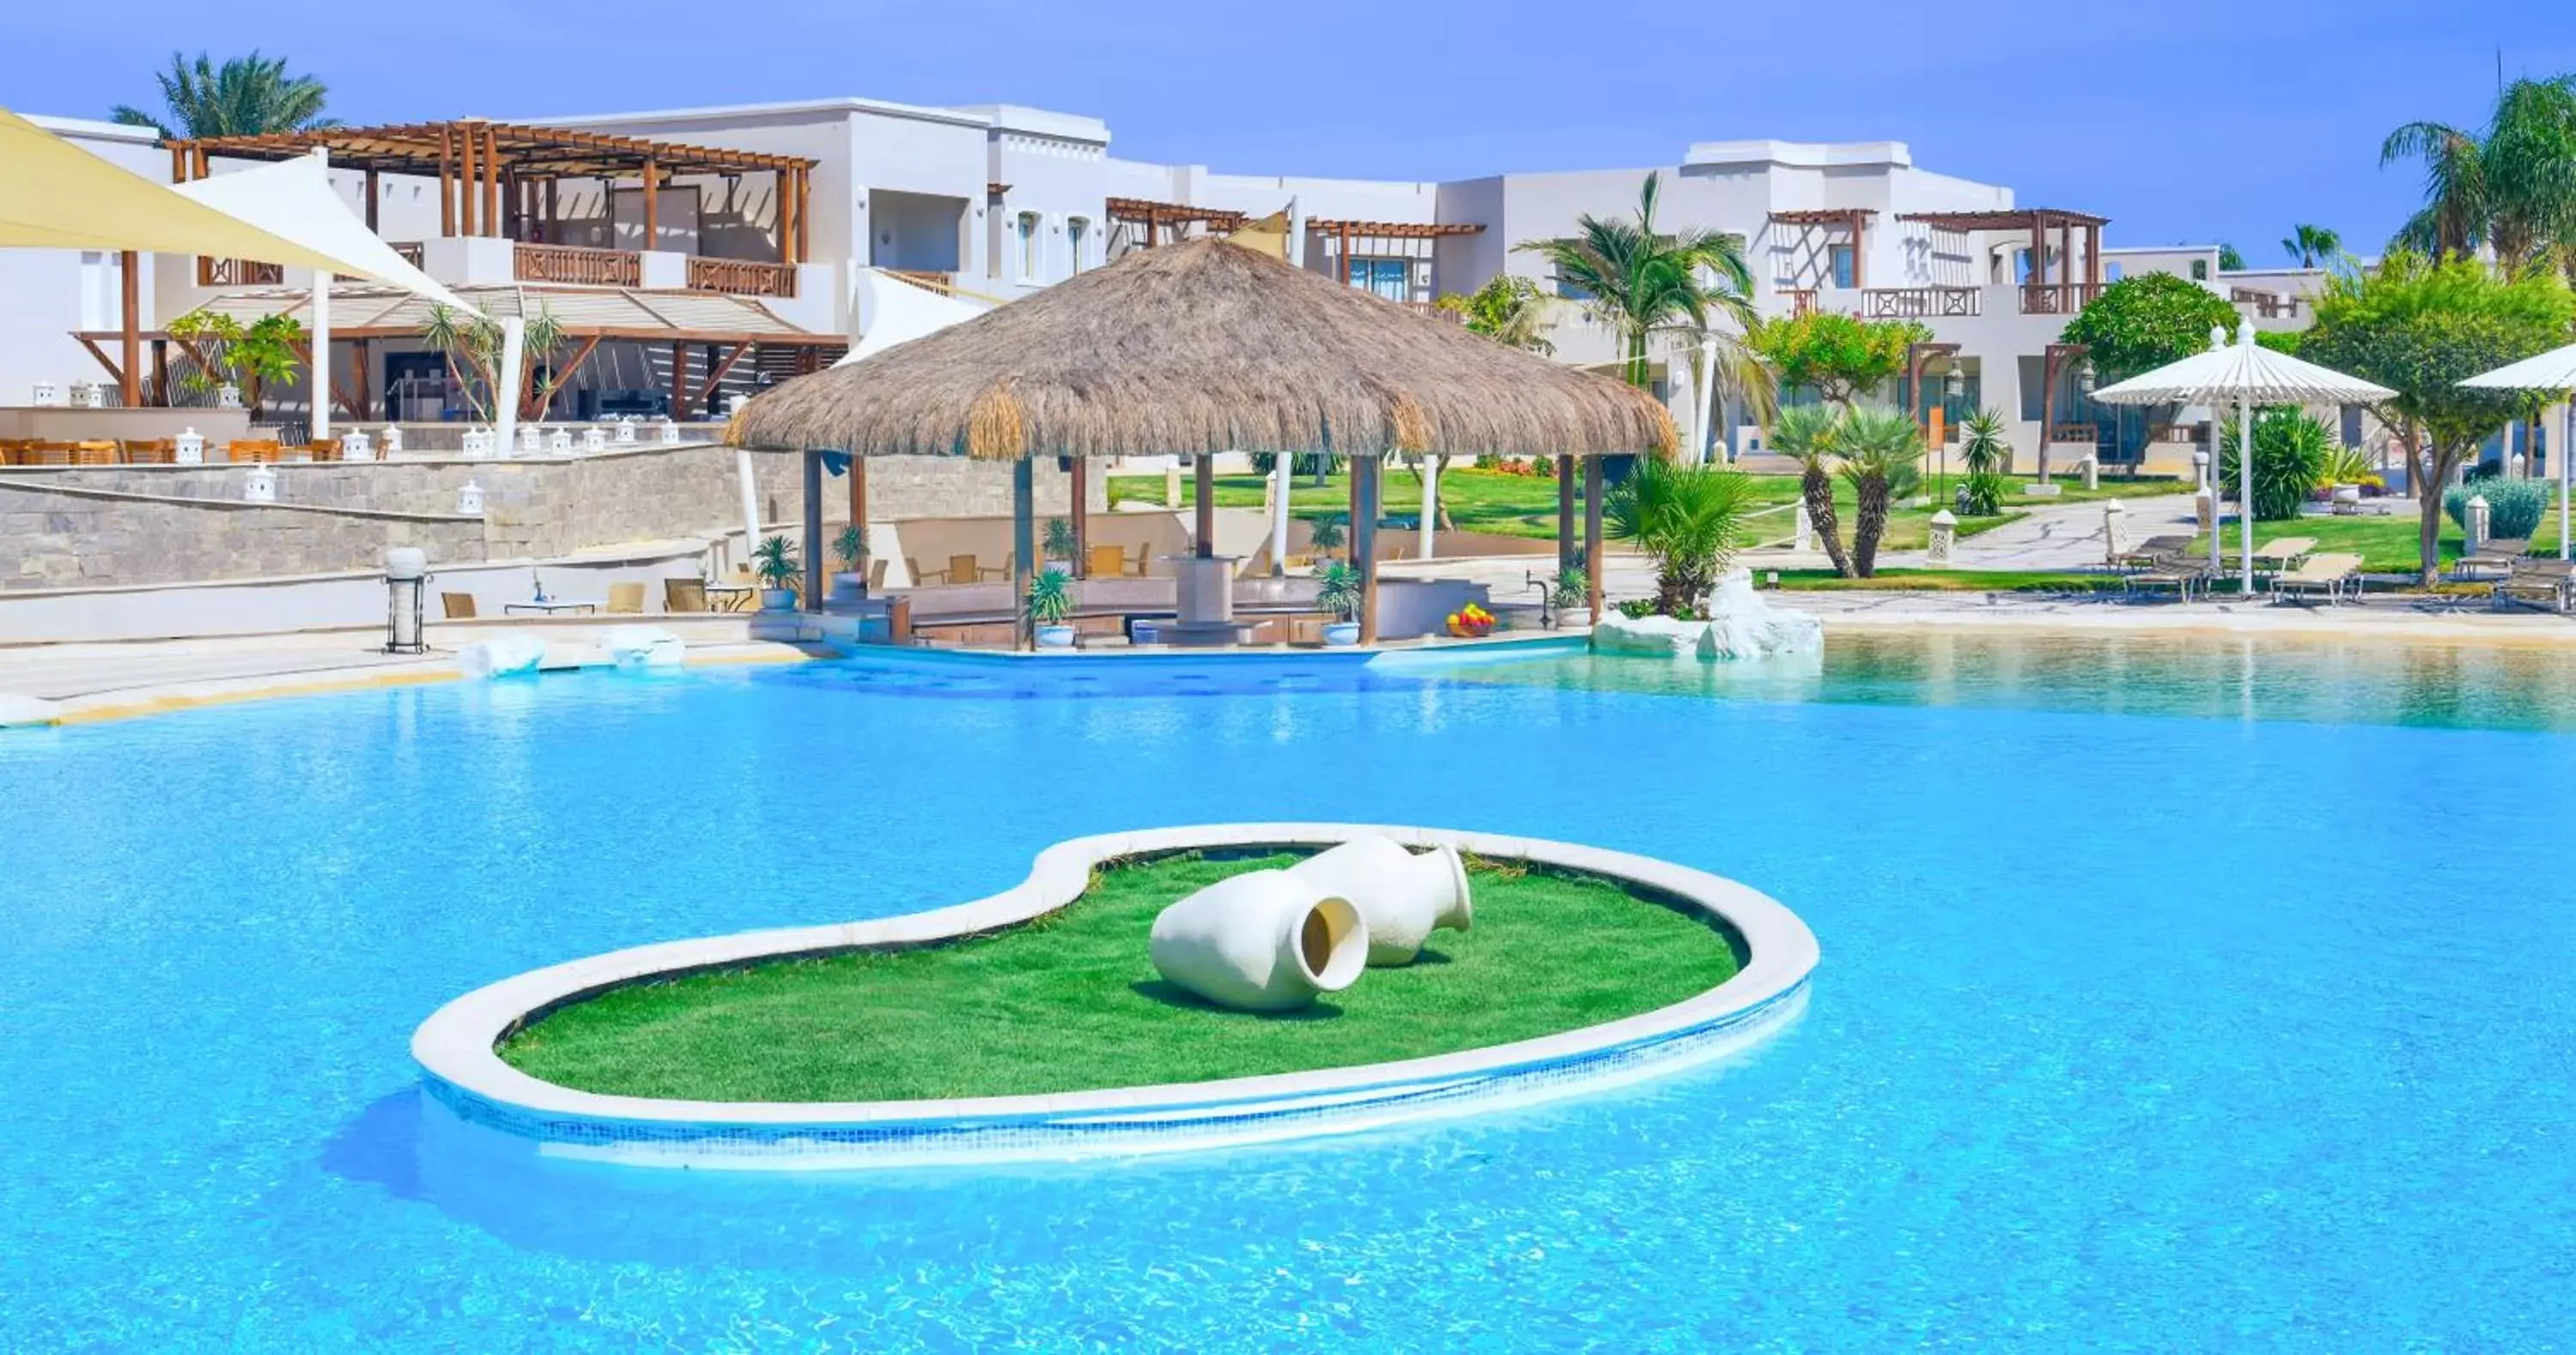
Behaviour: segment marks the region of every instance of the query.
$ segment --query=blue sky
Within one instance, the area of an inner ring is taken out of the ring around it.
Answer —
[[[1245,172],[1432,178],[1551,168],[1671,165],[1692,139],[1902,139],[1924,168],[2015,186],[2022,202],[2104,213],[2115,244],[2233,241],[2261,265],[2294,221],[2318,221],[2373,249],[2405,215],[2420,189],[2412,171],[2377,167],[2377,145],[2389,128],[2416,117],[2475,123],[2492,97],[2500,48],[2507,73],[2576,71],[2576,31],[2561,0],[2500,0],[2475,6],[2377,0],[2162,0],[2146,5],[1998,0],[1978,6],[1850,0],[1824,4],[1595,5],[1318,0],[1300,5],[1077,4],[990,0],[895,4],[781,0],[752,4],[625,0],[566,6],[479,0],[301,6],[126,0],[111,11],[29,1],[0,10],[0,103],[29,112],[100,115],[116,101],[151,102],[151,75],[175,48],[230,54],[254,42],[329,81],[334,114],[355,122],[469,115],[520,117],[849,94],[925,103],[1015,102],[1105,117],[1116,154]]]

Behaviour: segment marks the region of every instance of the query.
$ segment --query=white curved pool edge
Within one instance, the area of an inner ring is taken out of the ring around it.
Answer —
[[[1812,932],[1783,905],[1737,882],[1652,858],[1542,839],[1410,826],[1278,823],[1199,825],[1077,838],[1043,850],[1022,883],[977,902],[877,921],[761,931],[632,948],[517,975],[449,1002],[416,1031],[412,1048],[434,1098],[462,1120],[529,1140],[549,1154],[662,1166],[800,1169],[1044,1160],[1167,1152],[1331,1134],[1518,1104],[1611,1086],[1740,1051],[1797,1017],[1818,952]],[[1742,971],[1706,993],[1640,1016],[1527,1041],[1402,1062],[1199,1083],[934,1101],[827,1103],[696,1102],[604,1095],[561,1087],[521,1074],[497,1057],[497,1046],[527,1019],[602,990],[644,980],[801,954],[930,943],[1018,924],[1074,901],[1097,865],[1120,857],[1207,848],[1328,846],[1366,833],[1589,872],[1642,884],[1702,908],[1735,929],[1749,952]]]

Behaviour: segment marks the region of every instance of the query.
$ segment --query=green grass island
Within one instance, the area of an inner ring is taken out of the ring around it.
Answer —
[[[1199,1001],[1160,978],[1148,958],[1147,935],[1161,908],[1232,873],[1293,864],[1296,854],[1264,849],[1240,854],[1188,853],[1104,864],[1073,903],[1022,925],[925,947],[777,960],[617,988],[551,1011],[514,1033],[497,1051],[510,1066],[546,1082],[601,1094],[726,1102],[888,1101],[1021,1095],[1206,1081],[1383,1063],[1495,1046],[1607,1023],[1680,1002],[1732,978],[1746,961],[1743,941],[1720,919],[1629,883],[1532,864],[1468,858],[1476,914],[1468,932],[1439,931],[1412,966],[1370,970],[1354,985],[1295,1012],[1229,1012]]]

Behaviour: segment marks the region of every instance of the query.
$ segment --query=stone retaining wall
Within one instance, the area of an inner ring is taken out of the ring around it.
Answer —
[[[276,465],[278,508],[242,502],[243,466],[15,468],[0,473],[0,589],[154,584],[371,569],[388,545],[420,545],[438,562],[560,557],[599,547],[739,532],[742,510],[733,449],[702,444],[635,449],[555,460],[284,464]],[[880,458],[870,468],[870,515],[880,521],[1009,513],[1009,466],[944,458]],[[754,474],[759,514],[771,526],[801,522],[801,466],[794,456],[755,455]],[[1061,515],[1069,503],[1068,476],[1041,460],[1037,479],[1039,513]],[[825,521],[836,526],[848,520],[848,480],[825,478]],[[470,479],[484,491],[481,520],[456,518],[456,491]],[[1105,479],[1094,476],[1094,510],[1105,510]]]

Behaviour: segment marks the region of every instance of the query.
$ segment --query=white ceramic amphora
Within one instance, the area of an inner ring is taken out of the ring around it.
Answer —
[[[1418,855],[1387,837],[1366,837],[1346,842],[1290,867],[1289,872],[1353,903],[1360,912],[1369,938],[1368,963],[1372,966],[1399,966],[1411,963],[1435,928],[1469,929],[1472,918],[1470,885],[1457,849],[1444,845]]]
[[[1152,962],[1165,979],[1214,1004],[1243,1010],[1276,1011],[1306,1006],[1322,993],[1339,991],[1355,981],[1367,964],[1367,933],[1354,904],[1284,870],[1261,870],[1234,876],[1198,891],[1164,909],[1155,920],[1149,941]]]

